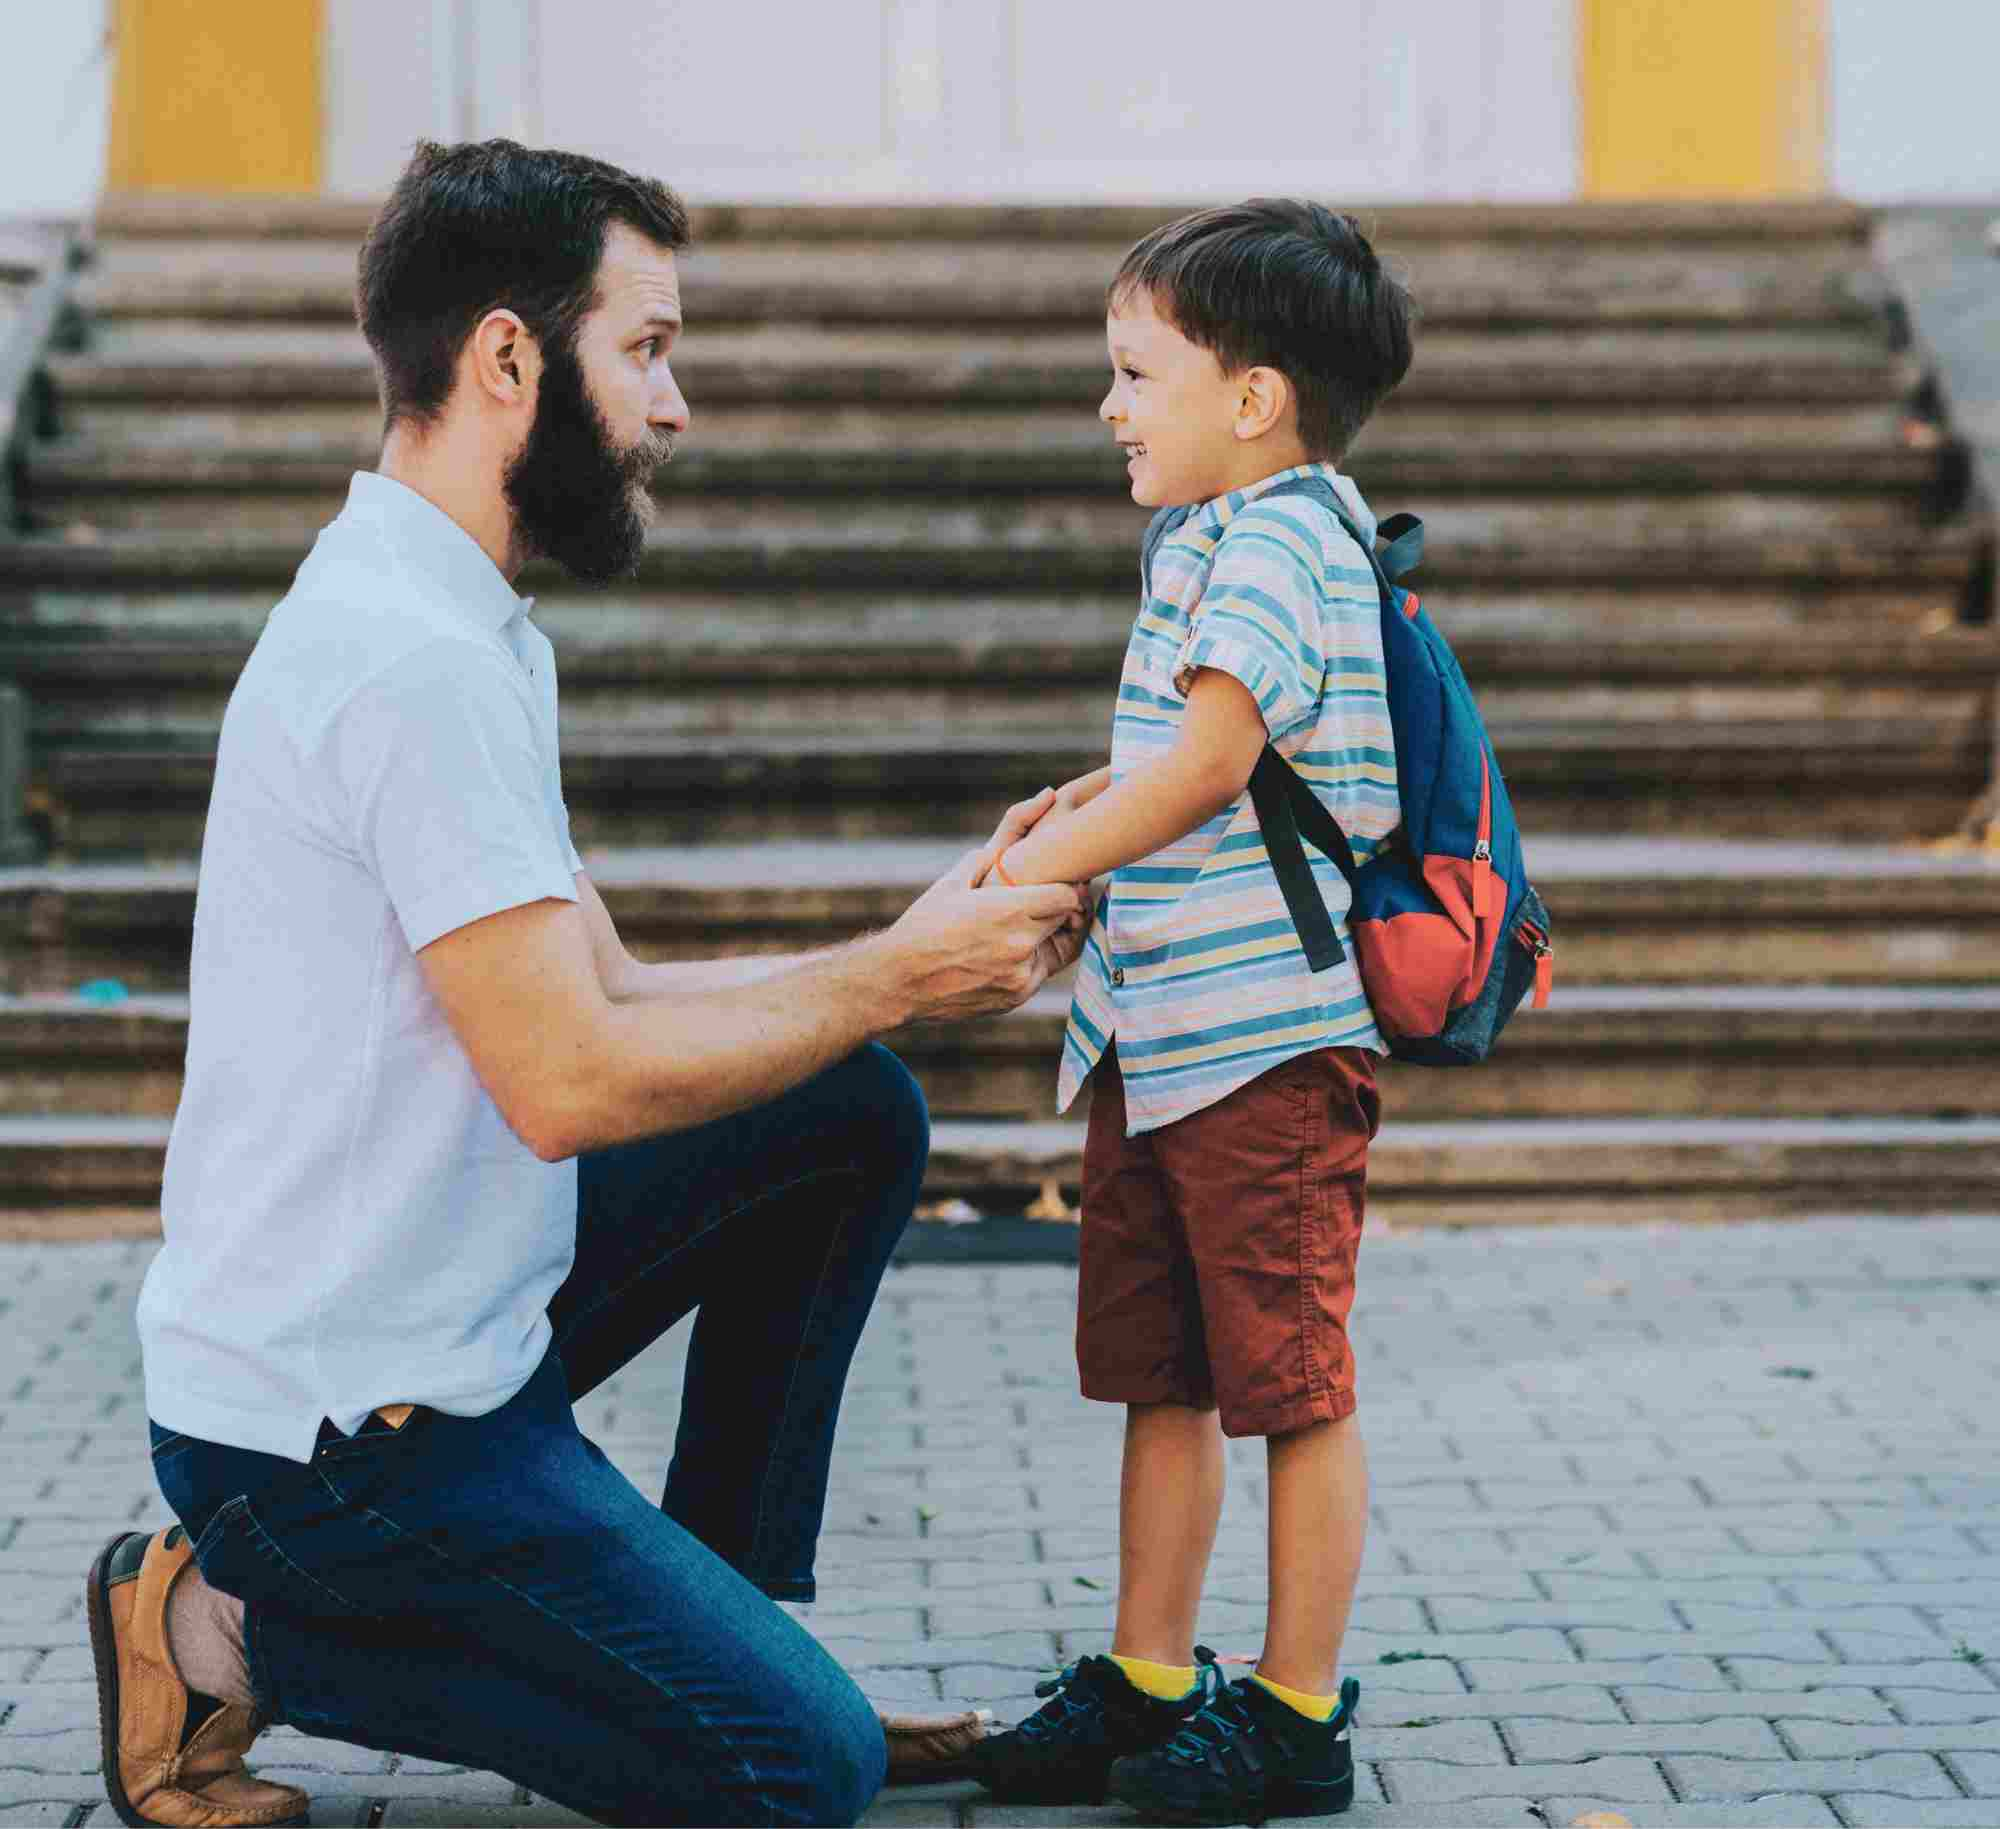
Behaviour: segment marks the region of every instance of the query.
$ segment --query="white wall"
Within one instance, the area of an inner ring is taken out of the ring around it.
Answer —
[[[697,200],[1037,200],[1211,198],[1290,188],[1332,199],[1562,198],[1576,182],[1572,0],[1267,0],[1233,15],[1204,0],[1150,0],[1143,9],[1068,0],[433,0],[328,0],[329,189],[340,195],[379,195],[419,135],[453,138],[503,133],[592,152],[664,177]]]
[[[109,0],[47,0],[46,4],[9,6],[0,43],[0,217],[32,216],[79,220],[91,214],[102,186],[108,145],[110,57],[108,46]]]
[[[1869,202],[1956,199],[2000,199],[2000,97],[2000,5],[1990,0],[1831,0],[1831,184],[1836,193]]]

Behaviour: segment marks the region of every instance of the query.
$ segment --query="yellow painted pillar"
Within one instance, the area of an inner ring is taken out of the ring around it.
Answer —
[[[315,192],[321,184],[323,125],[321,70],[323,0],[115,0],[116,45],[107,187],[113,190]]]
[[[1827,0],[1577,0],[1582,194],[1602,198],[1802,197],[1823,194],[1827,178]]]

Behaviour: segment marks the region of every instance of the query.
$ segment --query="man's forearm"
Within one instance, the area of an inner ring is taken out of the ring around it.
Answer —
[[[900,997],[896,964],[876,936],[785,963],[768,960],[689,962],[689,969],[782,965],[750,980],[695,988],[677,984],[671,996],[653,994],[615,1001],[607,1013],[590,1070],[572,1076],[575,1105],[562,1132],[566,1154],[690,1128],[773,1099],[909,1020]]]
[[[663,962],[630,961],[610,993],[614,1002],[628,1003],[701,991],[740,987],[797,969],[825,956],[828,949],[814,952],[740,956],[715,959]]]

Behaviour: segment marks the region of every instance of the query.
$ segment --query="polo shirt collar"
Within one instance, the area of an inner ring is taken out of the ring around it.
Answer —
[[[342,518],[364,524],[382,536],[406,562],[440,586],[446,602],[479,626],[498,632],[532,608],[533,600],[517,594],[479,543],[443,510],[409,487],[376,472],[354,472]]]

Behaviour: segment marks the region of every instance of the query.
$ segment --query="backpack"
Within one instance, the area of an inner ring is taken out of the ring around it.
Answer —
[[[1358,866],[1347,837],[1311,788],[1267,742],[1249,784],[1265,845],[1312,972],[1322,972],[1346,957],[1302,849],[1302,837],[1337,866],[1353,891],[1349,919],[1362,986],[1393,1057],[1433,1066],[1475,1065],[1486,1057],[1505,1022],[1532,988],[1535,1008],[1546,1007],[1554,973],[1548,911],[1526,878],[1520,838],[1496,758],[1457,660],[1414,594],[1398,584],[1423,556],[1423,523],[1408,514],[1381,523],[1382,552],[1363,536],[1329,482],[1311,475],[1290,480],[1255,498],[1259,503],[1303,494],[1325,503],[1367,557],[1378,584],[1387,693],[1396,753],[1403,822]],[[1146,533],[1142,565],[1149,598],[1153,555],[1192,510],[1174,507],[1157,513]]]

